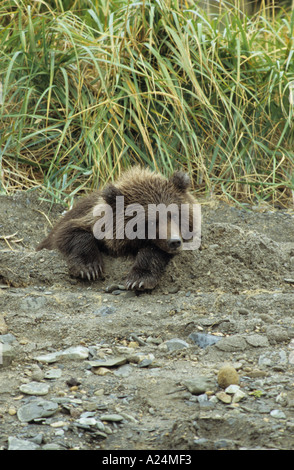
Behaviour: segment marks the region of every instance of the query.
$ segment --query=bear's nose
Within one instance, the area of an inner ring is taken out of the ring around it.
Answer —
[[[169,247],[174,250],[178,249],[182,244],[182,242],[181,238],[177,237],[174,237],[170,239],[169,238],[168,243]]]

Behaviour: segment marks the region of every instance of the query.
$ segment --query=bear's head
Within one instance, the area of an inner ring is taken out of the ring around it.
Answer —
[[[176,254],[183,248],[183,242],[192,238],[191,231],[193,227],[193,205],[196,201],[189,191],[190,179],[188,175],[180,171],[176,172],[168,179],[157,173],[139,167],[135,167],[128,171],[114,184],[108,184],[101,193],[106,204],[112,208],[113,218],[114,239],[121,238],[123,232],[125,237],[124,243],[136,246],[152,243],[167,253]]]

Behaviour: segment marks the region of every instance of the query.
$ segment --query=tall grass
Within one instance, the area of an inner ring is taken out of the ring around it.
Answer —
[[[1,84],[0,125],[0,191],[7,192],[22,188],[44,187],[51,199],[66,200],[79,192],[97,187],[121,172],[126,167],[137,161],[168,174],[175,168],[185,168],[192,174],[195,189],[211,194],[225,195],[234,200],[268,200],[287,204],[293,202],[294,180],[294,153],[293,149],[294,11],[268,15],[264,10],[249,18],[236,8],[224,7],[216,18],[208,15],[191,1],[153,0],[140,2],[107,0],[52,2],[13,0],[0,3],[0,80]]]

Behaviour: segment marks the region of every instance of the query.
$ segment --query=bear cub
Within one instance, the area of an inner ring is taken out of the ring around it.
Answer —
[[[137,290],[153,289],[157,284],[171,258],[182,250],[184,242],[191,239],[193,231],[193,209],[196,201],[189,191],[190,179],[187,174],[179,171],[174,173],[169,179],[148,169],[136,166],[122,174],[115,184],[109,183],[100,191],[96,191],[81,200],[59,220],[50,233],[37,247],[37,251],[44,249],[59,250],[67,262],[71,276],[94,280],[103,277],[103,252],[117,256],[135,254],[135,261],[125,281],[126,288]],[[162,217],[159,208],[163,209],[164,217]]]

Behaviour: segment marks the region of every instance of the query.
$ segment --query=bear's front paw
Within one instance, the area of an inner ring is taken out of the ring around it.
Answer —
[[[158,281],[150,271],[142,271],[134,269],[128,274],[125,284],[127,289],[132,290],[151,290],[156,286]]]
[[[105,277],[104,276],[103,269],[103,265],[97,261],[98,262],[93,262],[88,264],[80,263],[70,265],[69,268],[70,274],[75,277],[79,277],[83,279],[88,279],[89,281],[94,280]]]

